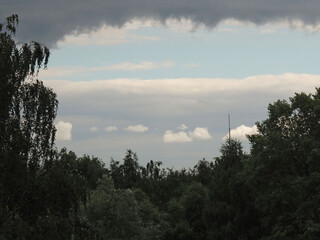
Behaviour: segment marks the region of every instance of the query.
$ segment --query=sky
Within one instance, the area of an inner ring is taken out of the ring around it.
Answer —
[[[249,152],[250,146],[244,135],[257,133],[255,123],[268,117],[267,105],[279,99],[289,100],[296,92],[313,93],[320,84],[319,62],[320,58],[320,27],[319,20],[320,2],[311,0],[300,1],[288,0],[277,1],[249,0],[131,0],[113,1],[109,0],[77,1],[73,0],[39,1],[1,0],[0,19],[17,12],[20,21],[16,37],[18,41],[39,41],[50,48],[51,54],[47,70],[41,70],[38,77],[58,94],[59,108],[56,123],[57,132],[56,141],[57,148],[66,147],[79,155],[87,154],[99,157],[108,165],[110,159],[121,160],[128,148],[136,152],[142,165],[150,160],[161,161],[165,167],[175,168],[192,167],[201,159],[211,160],[220,155],[219,150],[228,132],[228,113],[231,117],[231,136],[242,141],[245,150]]]

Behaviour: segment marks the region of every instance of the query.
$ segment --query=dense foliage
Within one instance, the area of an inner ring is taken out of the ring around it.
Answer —
[[[38,80],[34,80],[38,69],[46,66],[49,54],[48,49],[35,42],[17,46],[13,38],[19,18],[15,15],[8,18],[4,24],[0,25],[0,128],[0,239],[156,239],[174,240],[221,239],[262,239],[320,239],[320,89],[316,89],[315,94],[300,93],[291,98],[289,102],[282,100],[269,105],[269,117],[264,121],[257,124],[259,134],[248,136],[251,146],[251,153],[244,153],[240,142],[231,138],[221,146],[221,156],[210,161],[204,159],[191,169],[176,170],[163,168],[161,162],[150,161],[146,166],[140,166],[137,154],[128,149],[122,162],[111,160],[110,167],[106,167],[101,160],[89,156],[77,157],[75,153],[64,149],[57,151],[54,147],[55,128],[53,124],[57,109],[57,102],[55,94]]]

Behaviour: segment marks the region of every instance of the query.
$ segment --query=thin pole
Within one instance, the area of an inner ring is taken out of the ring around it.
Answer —
[[[228,118],[229,132],[229,146],[231,142],[231,136],[230,123],[230,114],[228,114]]]

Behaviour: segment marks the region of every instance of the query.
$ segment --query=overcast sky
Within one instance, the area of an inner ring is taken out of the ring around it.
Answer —
[[[15,13],[19,14],[20,20],[17,36],[19,41],[37,40],[52,48],[48,70],[41,71],[39,77],[58,94],[59,106],[57,121],[57,147],[65,146],[79,155],[88,154],[102,158],[107,164],[112,156],[116,160],[122,159],[127,148],[137,152],[142,164],[150,160],[162,161],[166,167],[193,167],[202,157],[210,160],[219,155],[219,149],[228,131],[228,114],[231,115],[231,135],[243,141],[246,151],[249,147],[244,135],[256,133],[255,122],[267,118],[267,105],[279,99],[287,99],[296,92],[312,93],[320,84],[319,64],[320,52],[319,18],[320,2],[311,0],[301,1],[287,0],[279,1],[247,0],[173,0],[78,1],[72,0],[38,1],[1,0],[0,19]]]

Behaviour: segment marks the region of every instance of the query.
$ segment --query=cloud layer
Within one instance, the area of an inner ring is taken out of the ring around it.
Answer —
[[[208,127],[215,134],[220,131],[219,135],[213,139],[220,139],[226,134],[227,124],[223,124],[229,112],[233,117],[232,124],[238,126],[242,124],[248,125],[265,118],[268,104],[274,101],[292,96],[296,92],[304,91],[308,93],[313,92],[320,82],[320,75],[283,74],[279,75],[254,76],[242,79],[158,79],[151,80],[129,79],[122,79],[80,82],[76,82],[61,80],[46,80],[45,85],[53,88],[57,95],[60,103],[59,108],[59,116],[63,119],[67,119],[74,124],[75,132],[89,129],[94,126],[100,129],[111,126],[105,130],[111,132],[116,130],[115,126],[126,131],[118,131],[119,135],[129,131],[139,133],[149,130],[150,134],[156,134],[154,130],[159,129],[157,133],[160,139],[166,130],[171,130],[165,139],[172,139],[176,136],[178,140],[187,141],[198,138],[209,138],[204,129],[203,131],[193,129],[198,126]],[[79,120],[79,116],[92,116],[92,120]],[[186,132],[177,136],[173,134],[181,131]],[[175,132],[172,126],[179,126]],[[186,126],[193,126],[187,131]],[[181,126],[181,122],[186,123]],[[93,136],[92,132],[89,136]]]
[[[233,138],[241,140],[245,140],[247,135],[251,135],[259,133],[258,132],[257,126],[255,125],[251,127],[245,126],[246,125],[241,125],[236,128],[231,130],[230,132],[231,138]],[[228,139],[229,135],[228,134],[224,136],[223,140],[224,140]]]
[[[98,0],[88,1],[65,0],[47,1],[33,0],[32,2],[28,1],[20,1],[4,0],[1,4],[1,17],[3,18],[14,13],[19,14],[21,19],[21,30],[19,35],[22,40],[31,40],[35,39],[49,45],[54,45],[67,34],[74,33],[76,34],[98,28],[104,24],[112,26],[121,26],[127,22],[137,19],[152,19],[164,22],[169,19],[188,19],[196,24],[203,24],[211,28],[216,26],[221,21],[227,19],[236,19],[242,21],[248,21],[257,24],[263,24],[269,22],[284,20],[294,23],[298,20],[304,25],[314,25],[318,23],[320,18],[320,2],[311,0],[299,1],[286,0],[282,1],[246,0],[201,0],[197,1],[191,0],[166,0],[162,1],[154,0],[124,0],[120,1],[108,0],[102,1]]]
[[[208,140],[212,138],[207,128],[196,127],[192,132],[189,132],[190,136],[194,139],[201,140]]]
[[[195,139],[196,140],[207,140],[212,139],[212,138],[207,128],[197,127],[192,131],[189,131],[189,134],[182,130],[187,130],[186,125],[182,124],[176,129],[180,129],[182,131],[176,132],[171,131],[173,130],[168,130],[164,133],[163,137],[163,141],[167,143],[174,142],[191,142]]]
[[[167,130],[163,136],[163,141],[167,143],[176,142],[192,142],[192,138],[185,132],[181,131],[177,132],[176,133],[170,130]]]
[[[136,35],[129,32],[138,28],[150,26],[150,23],[143,21],[136,20],[131,22],[127,23],[121,28],[104,25],[102,27],[81,33],[72,32],[68,34],[62,39],[57,43],[58,47],[66,45],[75,45],[79,46],[92,45],[112,45],[130,42],[135,41],[153,41],[160,40],[156,37],[150,36]]]
[[[98,130],[98,128],[94,126],[90,128],[89,131],[92,132],[97,132]]]
[[[140,80],[142,79],[120,79],[82,82],[75,82],[63,80],[45,80],[44,84],[56,91],[59,101],[59,119],[72,123],[72,141],[66,141],[60,146],[65,146],[81,154],[86,153],[97,155],[109,160],[110,157],[120,156],[127,149],[132,149],[138,152],[148,153],[146,160],[159,156],[158,160],[166,160],[169,165],[173,164],[172,159],[180,159],[182,163],[186,158],[195,160],[199,157],[212,157],[214,151],[218,152],[221,140],[228,130],[228,112],[232,116],[231,126],[244,126],[233,129],[231,133],[232,137],[244,138],[245,134],[251,134],[254,128],[250,127],[257,121],[261,121],[267,117],[267,105],[279,99],[286,99],[293,96],[295,92],[313,93],[320,82],[320,75],[294,74],[283,74],[281,75],[266,75],[235,79],[207,79],[193,78]],[[71,139],[71,131],[58,129],[59,139]],[[98,132],[89,132],[89,129],[94,126],[98,128]],[[173,144],[181,141],[183,144]],[[107,127],[108,133],[103,131]],[[135,131],[134,133],[125,130]],[[69,137],[65,136],[69,132]]]
[[[133,125],[128,126],[125,130],[127,131],[140,133],[148,131],[149,128],[141,124],[137,125],[131,126]]]
[[[213,78],[190,78],[168,79],[154,79],[150,80],[132,79],[124,79],[101,80],[76,82],[61,80],[46,81],[46,84],[54,88],[58,93],[69,94],[80,94],[84,92],[88,93],[95,92],[106,92],[104,91],[116,92],[119,94],[168,95],[181,96],[185,95],[194,96],[206,96],[214,93],[219,94],[219,93],[226,94],[233,92],[241,93],[242,92],[284,92],[288,90],[299,91],[305,89],[311,89],[317,86],[320,81],[320,75],[285,73],[287,74],[275,75],[261,75],[249,77],[241,79]],[[40,78],[46,79],[47,78],[52,79],[56,76],[53,72],[53,76],[47,75],[43,76],[40,72]]]
[[[119,129],[115,126],[109,126],[105,128],[106,133],[107,132],[111,132],[116,131]]]
[[[59,109],[59,115],[61,119],[67,119],[72,122],[76,133],[85,129],[88,134],[90,128],[94,126],[109,132],[121,129],[127,131],[117,131],[118,135],[126,136],[126,132],[142,133],[148,131],[148,135],[153,134],[158,136],[160,141],[171,142],[189,142],[198,139],[209,140],[212,134],[212,141],[220,141],[228,128],[226,121],[228,112],[233,116],[232,125],[239,126],[243,124],[250,127],[253,122],[262,120],[266,117],[268,104],[280,98],[288,98],[296,92],[304,91],[308,93],[313,92],[320,82],[320,75],[294,74],[283,74],[281,75],[270,75],[254,76],[242,79],[202,79],[198,78],[190,79],[155,79],[151,80],[131,79],[121,79],[79,82],[75,82],[63,80],[45,80],[45,85],[51,87],[57,94],[60,102]],[[247,128],[243,127],[231,132],[233,137],[243,136],[250,133]],[[71,134],[67,137],[69,131],[58,129],[59,139],[71,139]],[[91,116],[91,118],[83,117],[82,121],[80,116]],[[171,126],[179,126],[175,131]],[[203,125],[207,128],[196,128]],[[186,126],[192,126],[191,130]],[[93,137],[92,133],[87,137]],[[212,133],[209,134],[208,128]]]

